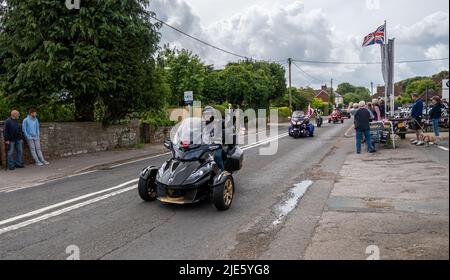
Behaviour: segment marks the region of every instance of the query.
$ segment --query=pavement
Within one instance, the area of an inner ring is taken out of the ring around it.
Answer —
[[[32,187],[70,176],[75,176],[96,170],[106,168],[109,166],[153,156],[167,152],[163,145],[154,144],[146,145],[139,149],[126,149],[79,155],[68,158],[64,158],[52,160],[50,165],[40,167],[33,165],[28,165],[23,169],[18,169],[11,171],[0,170],[0,192],[7,192],[19,189]]]
[[[374,255],[383,260],[401,259],[422,260],[449,260],[449,176],[448,153],[443,153],[436,147],[414,147],[404,140],[398,150],[380,150],[376,155],[348,155],[337,177],[331,194],[305,254],[304,259],[317,259],[362,260]],[[440,158],[435,157],[434,152],[441,153]]]
[[[145,203],[138,197],[136,185],[139,171],[147,165],[159,166],[169,158],[161,146],[133,151],[124,151],[123,158],[119,158],[120,151],[95,155],[87,155],[73,171],[82,170],[73,176],[71,172],[59,173],[62,177],[33,186],[18,185],[7,192],[0,192],[0,259],[40,259],[61,260],[71,256],[66,253],[67,248],[78,248],[81,259],[182,259],[367,259],[366,246],[376,245],[382,259],[448,258],[448,154],[437,147],[415,147],[403,144],[396,150],[381,150],[376,154],[354,155],[354,139],[343,136],[351,127],[351,120],[342,125],[325,124],[317,130],[314,138],[294,139],[286,136],[286,124],[278,126],[279,135],[269,141],[279,147],[276,155],[261,155],[260,151],[268,145],[264,142],[248,143],[242,147],[245,151],[244,168],[235,175],[236,195],[231,210],[219,212],[207,201],[195,205],[175,206],[157,202]],[[45,168],[63,168],[59,161]],[[136,153],[131,160],[128,153]],[[110,161],[103,155],[110,155]],[[92,162],[97,156],[99,162]]]

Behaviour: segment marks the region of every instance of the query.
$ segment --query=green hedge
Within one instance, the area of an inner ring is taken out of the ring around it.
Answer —
[[[38,113],[38,117],[41,122],[67,122],[75,120],[74,110],[74,106],[69,105],[61,104],[56,101],[51,101],[36,107]],[[4,120],[8,118],[12,110],[19,110],[22,119],[26,117],[28,113],[29,107],[12,104],[4,94],[0,93],[0,120]]]
[[[281,118],[287,118],[291,116],[291,115],[290,111],[288,107],[272,107],[269,109],[274,109],[278,110],[278,117]]]

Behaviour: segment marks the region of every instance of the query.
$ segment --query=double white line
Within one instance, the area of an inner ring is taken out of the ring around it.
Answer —
[[[71,199],[36,210],[0,221],[0,226],[9,225],[0,229],[0,235],[9,232],[52,218],[76,209],[119,195],[132,190],[136,190],[138,179],[134,179],[116,186],[106,189],[81,196]],[[260,146],[287,136],[288,133],[262,140],[250,145],[244,146],[242,150],[248,150]],[[31,217],[36,217],[15,224],[11,224]],[[57,208],[78,202],[78,203],[61,209]],[[155,158],[160,156],[167,155],[167,154],[150,157]],[[79,202],[92,197],[96,197],[82,202]],[[56,210],[49,213],[45,213],[52,210]],[[44,215],[37,216],[42,213]],[[144,159],[135,162],[143,161]]]
[[[121,190],[116,191],[70,206],[29,220],[5,227],[0,229],[0,235],[7,232],[19,229],[26,226],[48,219],[93,203],[98,202],[134,189],[136,189],[137,185],[134,185],[129,187],[123,188],[124,187],[137,182],[138,180],[137,178],[114,187],[100,191],[88,194],[75,198],[58,203],[21,215],[4,220],[0,221],[0,225],[5,225],[10,223],[37,215],[60,207],[69,204],[91,197],[108,192],[119,189]]]

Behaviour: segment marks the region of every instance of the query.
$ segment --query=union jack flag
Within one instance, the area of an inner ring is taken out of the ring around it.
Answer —
[[[383,25],[379,27],[375,32],[371,33],[365,37],[362,46],[365,47],[376,44],[381,44],[381,45],[385,44],[385,33],[386,27],[387,26]]]

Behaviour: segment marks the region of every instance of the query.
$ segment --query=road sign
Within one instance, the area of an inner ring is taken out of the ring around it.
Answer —
[[[192,104],[194,100],[193,92],[191,91],[188,91],[184,92],[184,100],[186,104]]]
[[[446,79],[442,81],[442,95],[443,99],[449,100],[449,79]]]

